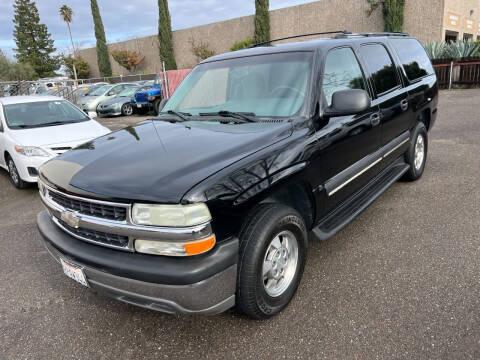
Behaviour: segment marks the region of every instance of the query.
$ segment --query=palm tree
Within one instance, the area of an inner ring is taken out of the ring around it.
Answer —
[[[68,29],[71,41],[73,52],[73,59],[74,61],[72,62],[73,66],[74,76],[75,81],[74,84],[76,90],[78,86],[78,82],[75,64],[75,49],[71,32],[70,25],[73,19],[73,12],[71,8],[64,4],[60,8],[59,13],[64,22],[66,22]]]

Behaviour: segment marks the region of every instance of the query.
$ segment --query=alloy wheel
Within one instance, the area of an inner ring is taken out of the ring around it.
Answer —
[[[415,146],[414,164],[416,171],[420,170],[422,166],[424,161],[425,151],[425,143],[423,135],[419,134],[416,141]]]
[[[125,116],[131,116],[133,112],[133,108],[128,104],[124,104],[123,107],[123,112]]]
[[[285,230],[276,235],[270,243],[268,247],[264,258],[262,270],[262,276],[265,292],[272,297],[277,297],[283,294],[292,282],[297,268],[298,258],[298,243],[296,237],[292,232]]]
[[[18,184],[19,182],[19,175],[16,167],[12,159],[9,159],[8,163],[9,173],[12,180],[15,184]]]

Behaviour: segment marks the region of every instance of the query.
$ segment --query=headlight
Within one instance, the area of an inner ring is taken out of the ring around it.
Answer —
[[[96,106],[96,100],[90,100],[89,102],[88,100],[84,106],[88,108],[91,108]]]
[[[215,235],[212,235],[204,239],[188,242],[166,242],[151,240],[135,240],[135,249],[137,252],[156,255],[175,256],[190,256],[204,253],[213,248],[216,242]]]
[[[180,205],[162,205],[140,204],[134,204],[132,211],[132,218],[135,223],[141,225],[147,225],[171,227],[185,227],[197,225],[205,223],[211,220],[211,215],[207,206],[203,203],[196,203],[198,204]]]
[[[28,146],[16,146],[14,147],[16,152],[26,156],[35,156],[46,157],[50,156],[46,151],[38,147]]]

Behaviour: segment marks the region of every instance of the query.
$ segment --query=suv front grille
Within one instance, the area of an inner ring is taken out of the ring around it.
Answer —
[[[50,190],[49,195],[52,200],[63,207],[67,209],[76,211],[82,214],[96,217],[110,220],[121,221],[126,221],[126,217],[127,211],[125,207],[120,207],[109,205],[100,204],[74,199],[70,198]]]
[[[120,235],[107,233],[102,232],[83,228],[75,228],[70,226],[61,220],[57,219],[61,226],[63,227],[68,231],[82,238],[96,242],[108,245],[122,247],[126,247],[129,240],[127,236]]]

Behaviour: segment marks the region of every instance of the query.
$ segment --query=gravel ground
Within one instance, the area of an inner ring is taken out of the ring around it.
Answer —
[[[397,183],[337,236],[328,242],[311,241],[304,277],[296,297],[284,312],[269,321],[252,321],[232,311],[213,317],[163,315],[114,301],[83,288],[64,276],[59,266],[44,249],[35,225],[35,216],[42,209],[35,189],[20,191],[11,188],[5,171],[0,171],[0,262],[0,359],[154,359],[165,358],[190,359],[318,359],[480,359],[480,196],[479,192],[480,116],[478,112],[480,90],[441,92],[438,121],[430,134],[429,157],[424,175],[417,183]],[[100,121],[113,129],[134,123],[146,117],[101,119]]]

